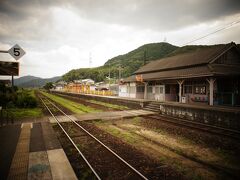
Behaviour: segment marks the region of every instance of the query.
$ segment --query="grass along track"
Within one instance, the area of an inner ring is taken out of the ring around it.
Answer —
[[[103,121],[93,122],[97,127],[109,133],[114,136],[119,138],[126,142],[126,143],[131,144],[145,153],[156,159],[159,159],[162,163],[172,167],[185,175],[187,179],[220,179],[233,178],[240,177],[239,170],[239,161],[236,159],[237,155],[232,153],[232,151],[228,150],[222,150],[221,152],[221,147],[215,147],[215,148],[200,144],[195,142],[190,139],[183,137],[178,134],[177,135],[160,128],[150,127],[147,128],[142,122],[143,118],[132,118],[134,119],[129,119],[114,121]],[[149,122],[146,118],[146,122],[151,123],[151,121]]]
[[[93,107],[86,106],[72,101],[58,96],[56,95],[51,94],[44,92],[41,91],[41,93],[57,103],[66,108],[72,111],[73,113],[80,114],[88,113],[93,112],[101,112],[101,110],[92,108]]]
[[[101,143],[101,142],[94,137],[95,141],[91,141],[93,137],[90,133],[81,126],[78,125],[80,124],[73,122],[76,124],[70,123],[60,123],[69,129],[68,131],[68,135],[72,136],[73,139],[74,137],[74,142],[84,149],[88,146],[89,147],[86,151],[89,155],[89,159],[91,157],[93,166],[95,165],[95,168],[99,170],[98,174],[105,179],[113,178],[114,179],[129,179],[131,176],[131,179],[135,179],[140,176],[141,177],[145,179],[147,179],[129,164],[127,164],[124,160],[124,164],[122,163],[123,161],[119,162],[120,157],[119,156],[114,153],[108,147],[108,151],[105,149],[100,150],[99,148],[104,146],[105,148],[107,147]],[[79,127],[90,135],[92,137],[86,136],[85,137],[86,133],[82,134],[78,127]],[[157,169],[156,173],[162,176],[167,174],[162,172]],[[150,164],[152,167],[153,162],[154,161],[150,160]],[[103,145],[103,146],[99,146],[99,143],[95,144],[97,141],[101,144]],[[50,103],[47,99],[46,101],[47,101],[55,107],[58,108],[52,103]],[[136,159],[138,160],[134,159],[134,162],[138,162],[139,158]],[[144,160],[144,166],[146,166],[146,162]],[[97,132],[97,136],[98,135],[102,133]],[[147,171],[149,171],[149,167],[147,167]],[[127,152],[123,154],[129,153],[129,151],[128,150]],[[96,155],[100,152],[99,156]],[[118,159],[114,158],[113,157],[118,157]],[[104,138],[104,140],[105,140],[109,138]],[[110,156],[109,153],[110,152],[112,153]],[[116,156],[112,156],[113,153]],[[134,157],[131,154],[130,157]],[[128,149],[129,150],[129,148],[124,149],[124,150]],[[46,102],[44,103],[46,106]],[[159,166],[157,163],[157,167]],[[171,175],[172,177],[172,173],[170,173]],[[95,163],[97,162],[98,161],[96,165]],[[76,144],[75,147],[77,147]],[[152,169],[155,170],[155,168]],[[151,171],[150,174],[152,174]],[[91,131],[92,132],[93,128]],[[85,134],[84,136],[82,135]],[[115,140],[114,143],[116,142]]]
[[[102,105],[106,107],[108,107],[113,109],[124,110],[128,110],[129,108],[125,106],[123,106],[112,104],[99,101],[93,100],[88,100],[90,101],[86,101],[88,102],[96,104]]]
[[[86,100],[82,98],[73,96],[70,96],[66,94],[57,93],[55,92],[54,94],[61,97],[66,98],[75,102],[90,106],[91,107],[105,111],[111,111],[122,110],[126,110],[130,109],[129,107],[120,105],[113,104],[95,100]]]

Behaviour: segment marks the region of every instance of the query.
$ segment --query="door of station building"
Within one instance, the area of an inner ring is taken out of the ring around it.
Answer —
[[[160,101],[164,101],[165,99],[165,86],[163,85],[157,85],[159,86],[155,86],[155,100]]]

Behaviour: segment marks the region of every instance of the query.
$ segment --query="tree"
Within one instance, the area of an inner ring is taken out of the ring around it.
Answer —
[[[53,83],[51,82],[46,83],[43,87],[44,89],[49,90],[53,88]]]

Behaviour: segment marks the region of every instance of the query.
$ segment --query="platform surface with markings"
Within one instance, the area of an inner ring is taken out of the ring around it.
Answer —
[[[60,144],[49,122],[40,122],[36,123],[24,123],[16,125],[11,125],[0,128],[0,146],[4,148],[1,150],[0,158],[1,162],[4,162],[4,166],[0,166],[1,174],[0,179],[45,179],[70,179],[74,180],[77,179],[72,167],[67,158],[67,157]],[[11,139],[11,143],[7,142]]]

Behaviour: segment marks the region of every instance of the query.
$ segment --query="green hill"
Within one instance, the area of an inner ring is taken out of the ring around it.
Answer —
[[[109,60],[102,66],[94,68],[85,68],[75,69],[70,71],[63,76],[63,80],[70,81],[78,79],[82,79],[91,78],[97,82],[104,81],[109,74],[109,69],[111,74],[111,78],[113,77],[118,79],[119,75],[118,67],[122,67],[121,76],[122,78],[130,76],[134,72],[144,65],[144,59],[146,60],[145,62],[147,63],[151,61],[160,59],[164,57],[167,57],[176,55],[191,52],[200,49],[216,45],[187,45],[182,47],[178,47],[167,43],[162,42],[160,43],[156,43],[146,44],[126,54],[117,56]],[[237,47],[240,47],[239,43]]]
[[[162,42],[163,43],[156,43],[146,44],[126,54],[122,55],[120,55],[109,60],[102,66],[94,68],[85,68],[75,69],[70,71],[64,75],[63,76],[63,80],[70,81],[77,79],[81,79],[90,78],[96,81],[97,82],[104,81],[109,74],[109,69],[112,77],[118,78],[119,74],[119,69],[117,68],[122,67],[121,73],[121,77],[127,77],[130,75],[140,67],[144,64],[144,59],[148,62],[165,57],[166,56],[170,53],[177,49],[178,47],[170,44]]]

